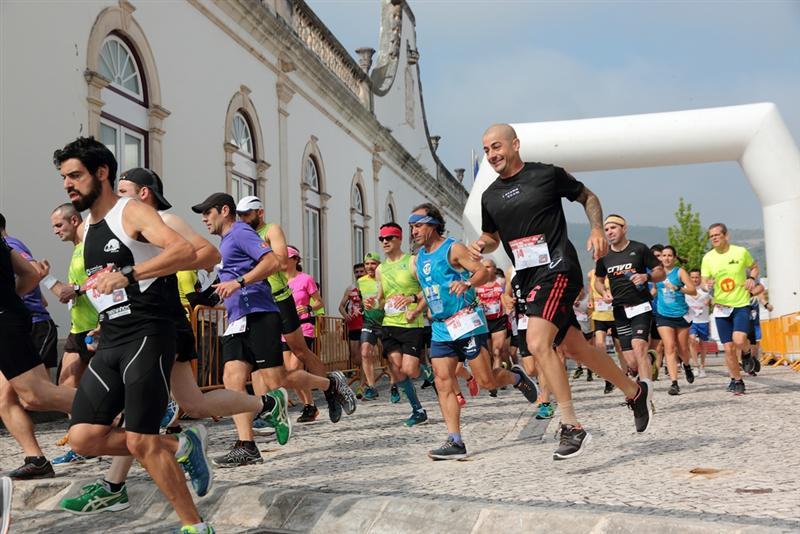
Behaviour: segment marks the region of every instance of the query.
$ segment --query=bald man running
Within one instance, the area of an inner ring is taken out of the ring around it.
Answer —
[[[595,260],[606,253],[607,245],[602,228],[602,209],[598,197],[562,168],[539,163],[524,163],[520,156],[520,141],[511,125],[498,124],[490,127],[483,136],[483,146],[487,159],[499,176],[482,195],[482,236],[469,247],[475,258],[495,250],[501,244],[514,263],[529,317],[526,341],[557,401],[562,421],[560,444],[554,454],[555,461],[580,455],[591,438],[580,424],[574,410],[566,372],[554,349],[554,344],[563,344],[564,350],[574,358],[618,386],[625,395],[633,411],[637,432],[647,430],[651,416],[649,405],[650,389],[646,383],[638,384],[627,378],[605,353],[588,344],[581,332],[571,307],[583,285],[582,274],[576,251],[568,237],[561,197],[583,204],[592,229],[586,248],[594,251]]]

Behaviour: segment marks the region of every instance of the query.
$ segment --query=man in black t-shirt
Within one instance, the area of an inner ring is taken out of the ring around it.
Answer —
[[[606,302],[613,303],[615,325],[626,362],[630,369],[636,369],[641,380],[652,377],[652,366],[647,352],[652,318],[651,296],[647,283],[661,281],[665,278],[664,268],[648,247],[642,243],[628,240],[626,234],[627,229],[625,219],[618,215],[610,215],[605,219],[604,228],[611,249],[606,256],[597,260],[595,271],[595,288]],[[605,277],[609,278],[610,291],[605,288]]]
[[[650,419],[648,386],[641,387],[626,377],[605,352],[597,349],[586,342],[575,318],[572,306],[583,285],[582,274],[576,251],[568,238],[561,198],[583,203],[592,228],[586,249],[594,250],[595,259],[605,254],[607,245],[602,232],[602,211],[599,200],[592,192],[563,169],[552,165],[523,162],[519,155],[520,142],[512,126],[501,124],[490,127],[483,136],[483,144],[487,159],[499,176],[482,195],[482,236],[469,246],[476,259],[484,252],[493,252],[501,243],[514,264],[529,318],[526,337],[527,344],[557,400],[562,420],[560,445],[553,459],[565,459],[579,455],[590,437],[577,421],[565,369],[553,348],[553,344],[564,344],[564,350],[577,360],[618,386],[625,394],[634,412],[637,431],[646,431]]]

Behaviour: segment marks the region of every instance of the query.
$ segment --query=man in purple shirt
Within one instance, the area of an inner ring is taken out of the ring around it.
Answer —
[[[227,389],[244,392],[251,373],[259,373],[268,390],[276,390],[282,387],[319,389],[339,400],[346,385],[338,376],[320,377],[301,370],[287,372],[283,365],[281,338],[281,318],[266,279],[268,275],[281,270],[280,260],[265,241],[246,223],[236,220],[236,206],[232,197],[224,193],[214,193],[201,203],[192,207],[193,212],[201,214],[209,233],[221,236],[220,250],[223,262],[219,275],[221,282],[214,287],[223,300],[227,311],[227,326],[222,339],[224,368],[223,381]],[[213,459],[214,464],[223,468],[264,462],[254,442],[253,413],[233,415],[239,439],[224,456]],[[288,417],[285,422],[289,432],[275,432],[280,444],[285,443],[291,434],[291,424]],[[254,389],[260,389],[260,381],[253,380]],[[256,391],[260,396],[267,391]]]

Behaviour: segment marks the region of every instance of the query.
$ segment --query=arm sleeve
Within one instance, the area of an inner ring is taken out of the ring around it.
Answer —
[[[596,262],[595,266],[594,275],[595,277],[604,278],[606,277],[607,271],[604,262],[604,258],[599,258]]]
[[[655,256],[651,250],[647,247],[643,245],[642,248],[642,254],[644,262],[647,268],[653,269],[661,265],[661,263]]]
[[[578,197],[585,187],[583,183],[577,180],[563,168],[554,165],[554,178],[556,186],[556,190],[560,197],[566,198],[573,203]]]
[[[244,231],[240,233],[238,242],[244,252],[254,260],[258,261],[266,254],[272,251],[271,247],[254,231],[250,230],[251,231]]]
[[[493,234],[497,232],[497,226],[494,220],[490,214],[487,208],[485,197],[485,191],[483,197],[482,195],[481,204],[482,220],[481,224],[481,228],[482,232],[489,234]]]

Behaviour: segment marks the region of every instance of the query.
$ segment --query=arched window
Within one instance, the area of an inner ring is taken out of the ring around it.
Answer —
[[[101,98],[105,105],[101,108],[99,134],[100,140],[115,156],[118,162],[118,172],[123,172],[131,168],[148,166],[148,122],[147,89],[140,62],[133,48],[119,35],[113,33],[107,36],[101,47],[97,64],[99,74],[110,82],[101,92]]]
[[[322,228],[321,220],[322,206],[322,200],[320,192],[320,178],[319,165],[314,156],[307,156],[303,168],[303,182],[307,187],[305,191],[304,220],[304,249],[305,253],[304,264],[308,274],[314,278],[318,283],[322,283],[322,248],[321,244]]]
[[[364,205],[364,196],[362,188],[358,183],[354,183],[352,189],[351,203],[352,203],[351,211],[353,227],[353,264],[358,263],[363,261],[365,250],[365,237],[366,215]]]
[[[254,151],[254,144],[252,130],[248,119],[241,109],[234,114],[228,138],[230,143],[237,148],[232,157],[233,166],[231,180],[231,194],[236,200],[245,196],[257,194],[257,162]]]

